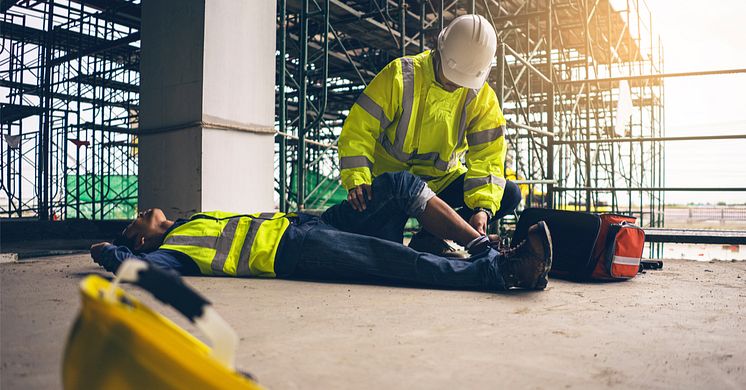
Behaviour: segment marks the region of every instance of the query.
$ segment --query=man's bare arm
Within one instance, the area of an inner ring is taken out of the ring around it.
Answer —
[[[441,199],[434,195],[427,203],[425,210],[417,217],[420,222],[427,231],[439,238],[452,240],[460,245],[465,246],[470,242],[481,236],[471,225],[464,220],[446,203]]]

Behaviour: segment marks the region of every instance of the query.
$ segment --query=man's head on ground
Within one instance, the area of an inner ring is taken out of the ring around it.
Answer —
[[[137,218],[130,223],[114,241],[114,245],[127,247],[134,253],[150,252],[158,248],[163,242],[165,232],[173,225],[173,221],[168,220],[162,210],[157,208],[154,208],[139,212]]]

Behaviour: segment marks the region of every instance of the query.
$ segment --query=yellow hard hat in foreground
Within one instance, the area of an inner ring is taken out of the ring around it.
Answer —
[[[116,279],[111,283],[96,275],[86,277],[81,284],[82,307],[68,338],[63,361],[63,383],[65,389],[261,389],[259,385],[232,368],[238,341],[236,333],[212,308],[207,300],[186,285],[176,276],[154,268],[139,260],[128,260],[121,265]],[[117,286],[122,281],[132,281],[152,293],[160,300],[173,306],[193,322],[211,341],[212,349],[165,317],[153,311]]]

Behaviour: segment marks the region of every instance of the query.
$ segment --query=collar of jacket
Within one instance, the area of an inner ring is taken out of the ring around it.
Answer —
[[[431,81],[431,83],[443,90],[449,93],[457,93],[461,91],[464,87],[460,87],[453,91],[446,90],[442,83],[438,80],[436,68],[440,60],[438,56],[437,50],[428,50],[424,52],[427,54],[424,59],[424,66],[426,79]]]

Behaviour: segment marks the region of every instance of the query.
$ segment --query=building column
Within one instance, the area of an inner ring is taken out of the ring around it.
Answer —
[[[274,207],[274,112],[276,12],[275,1],[169,0],[144,1],[142,5],[139,162],[139,208],[160,207],[171,218],[187,217],[195,212],[213,210],[244,212],[271,211]]]

